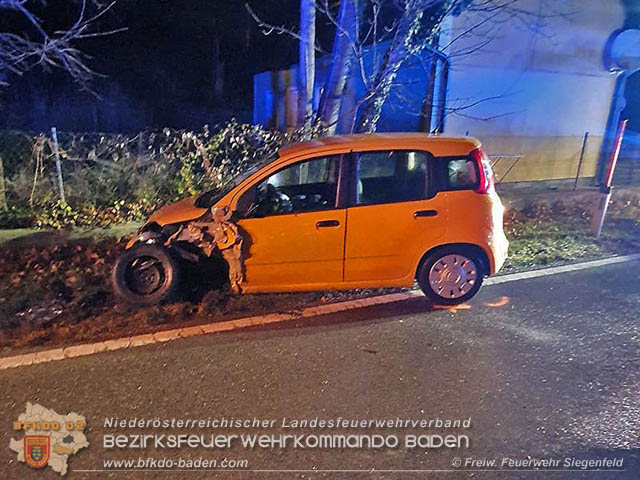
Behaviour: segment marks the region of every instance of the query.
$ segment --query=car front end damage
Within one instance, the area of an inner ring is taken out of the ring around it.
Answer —
[[[228,207],[211,207],[196,218],[186,220],[173,214],[171,218],[181,218],[181,222],[160,224],[157,220],[164,220],[158,215],[152,216],[128,242],[125,247],[126,252],[134,251],[143,246],[153,246],[159,249],[165,249],[173,256],[196,265],[203,258],[220,257],[226,264],[228,268],[229,284],[232,291],[236,293],[240,292],[244,276],[242,260],[242,245],[243,239],[236,224],[231,221],[231,212]],[[127,290],[127,285],[116,285],[116,291]],[[145,251],[145,257],[149,256],[147,247]],[[126,282],[127,276],[123,275],[123,281]]]

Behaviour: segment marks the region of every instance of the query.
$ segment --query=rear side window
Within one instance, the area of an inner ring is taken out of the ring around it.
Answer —
[[[440,174],[440,190],[471,190],[477,188],[479,182],[479,178],[476,161],[468,157],[449,157],[447,158],[439,158]]]
[[[355,205],[370,205],[408,201],[424,199],[428,197],[429,159],[433,157],[427,152],[398,150],[396,151],[386,151],[364,152],[358,154],[356,164],[356,186]]]

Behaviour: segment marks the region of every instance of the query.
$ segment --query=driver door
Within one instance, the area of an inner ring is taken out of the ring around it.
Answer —
[[[237,208],[242,217],[237,223],[245,240],[243,245],[245,273],[244,291],[251,292],[306,290],[329,288],[342,282],[346,216],[346,210],[338,207],[338,180],[340,176],[341,155],[333,155],[314,158],[289,165],[254,184],[239,198]]]

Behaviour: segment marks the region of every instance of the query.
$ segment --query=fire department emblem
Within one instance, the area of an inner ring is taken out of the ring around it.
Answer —
[[[41,468],[47,465],[50,457],[50,437],[45,435],[26,435],[24,438],[24,455],[25,461],[30,467],[37,468]]]

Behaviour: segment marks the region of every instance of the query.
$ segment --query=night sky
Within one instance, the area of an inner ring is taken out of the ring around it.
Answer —
[[[89,66],[104,76],[95,79],[91,87],[100,98],[82,91],[62,72],[44,73],[40,67],[21,77],[10,77],[11,87],[3,92],[3,108],[9,111],[2,126],[35,130],[46,129],[51,122],[60,125],[60,129],[116,131],[163,127],[196,128],[235,116],[243,120],[251,120],[253,74],[298,62],[298,42],[286,35],[264,35],[246,11],[243,0],[120,0],[98,25],[101,31],[127,26],[127,31],[106,37],[84,40],[77,45],[91,57]],[[256,13],[266,21],[295,28],[299,18],[299,0],[253,0],[250,4]],[[70,26],[78,12],[78,3],[64,0],[51,0],[44,6],[36,10],[48,30]],[[331,49],[333,30],[326,19],[318,16],[318,40],[327,51]],[[24,28],[9,16],[3,15],[0,21],[4,30]],[[216,94],[214,83],[216,69],[222,69],[223,89]]]

